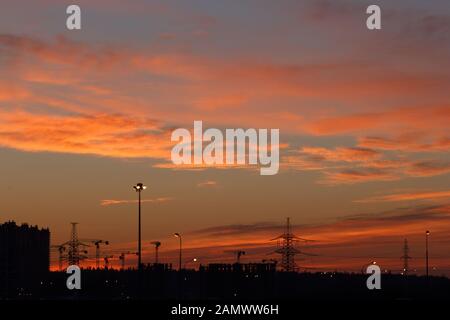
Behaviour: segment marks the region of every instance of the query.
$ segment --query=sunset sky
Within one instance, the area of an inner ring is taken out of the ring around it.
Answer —
[[[325,270],[361,271],[361,267],[376,258],[385,269],[400,271],[403,240],[409,238],[412,268],[423,273],[425,230],[431,230],[430,251],[432,274],[450,273],[450,7],[447,0],[350,1],[314,0],[184,1],[116,0],[0,0],[0,222],[13,220],[51,228],[52,245],[69,240],[71,222],[78,221],[80,238],[109,240],[115,266],[119,252],[136,249],[137,227],[137,196],[131,186],[140,181],[149,187],[143,193],[143,216],[144,262],[153,262],[152,240],[161,240],[161,260],[176,263],[177,231],[183,235],[186,262],[196,256],[200,262],[233,261],[235,248],[246,250],[243,262],[272,258],[276,243],[268,241],[282,233],[286,217],[291,217],[297,235],[316,241],[304,244],[304,250],[318,256],[299,258],[298,265]],[[176,128],[192,128],[194,120],[202,120],[205,128],[280,128],[280,172],[273,176],[261,176],[256,168],[180,168],[171,164],[171,132]],[[366,6],[376,3],[382,7],[382,31],[369,31],[366,27]],[[76,3],[82,9],[82,31],[66,30],[66,6]],[[56,266],[57,254],[51,256]]]

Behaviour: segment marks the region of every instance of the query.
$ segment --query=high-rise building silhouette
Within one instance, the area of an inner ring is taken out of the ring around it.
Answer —
[[[26,224],[19,226],[14,222],[7,222],[0,225],[0,291],[5,292],[17,289],[18,286],[24,287],[42,279],[48,273],[50,265],[50,231],[47,229],[40,229],[36,226],[30,226]]]

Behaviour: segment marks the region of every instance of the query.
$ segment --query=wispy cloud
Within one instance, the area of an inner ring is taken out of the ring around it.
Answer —
[[[77,41],[61,36],[40,38],[24,35],[0,34],[1,61],[5,79],[0,79],[0,101],[7,111],[0,114],[0,146],[33,152],[46,151],[96,155],[123,158],[149,158],[161,160],[155,167],[182,170],[201,170],[207,167],[175,166],[170,162],[170,126],[200,116],[212,126],[223,126],[280,128],[283,134],[318,136],[351,136],[357,141],[356,145],[327,147],[305,146],[296,153],[286,147],[281,154],[281,169],[324,171],[318,181],[330,185],[397,180],[406,177],[431,177],[449,172],[448,164],[440,163],[431,156],[430,161],[418,162],[403,153],[412,150],[425,153],[449,151],[448,124],[450,120],[450,106],[440,95],[450,83],[450,76],[440,70],[423,72],[423,68],[394,70],[389,64],[376,65],[365,60],[338,60],[328,57],[309,63],[299,60],[265,58],[257,61],[238,55],[226,59],[212,54],[199,55],[192,52],[154,49],[150,44],[138,47]],[[320,4],[310,5],[303,11],[312,21],[330,15],[341,20],[359,10],[361,6],[339,5],[326,1]],[[449,20],[442,17],[430,16],[419,20],[421,33],[444,36]],[[417,94],[418,99],[404,105],[392,102]],[[309,102],[325,107],[311,109]],[[330,102],[341,106],[329,108]],[[392,153],[393,157],[386,157],[386,151]],[[137,81],[122,81],[129,77]],[[238,107],[239,117],[233,112]],[[5,81],[9,76],[15,82]],[[408,136],[404,132],[416,131]],[[360,100],[365,102],[361,109]]]
[[[119,205],[126,204],[133,204],[138,203],[138,200],[119,200],[107,199],[105,200],[101,200],[100,205],[103,206]],[[141,202],[144,203],[162,203],[166,202],[171,201],[174,199],[170,197],[159,197],[161,198],[149,199],[142,199]]]
[[[406,171],[409,175],[419,177],[427,177],[439,175],[444,174],[450,172],[450,162],[445,161],[427,160],[422,161],[418,161],[413,163]]]
[[[450,165],[447,161],[434,159],[420,160],[414,160],[406,155],[402,152],[390,152],[384,148],[379,149],[363,147],[338,147],[334,148],[314,147],[304,147],[297,151],[293,150],[289,150],[286,156],[282,157],[282,168],[304,171],[308,171],[312,170],[319,171],[324,176],[317,181],[321,184],[332,185],[362,183],[372,181],[391,181],[403,179],[409,177],[429,177],[441,175],[450,172]],[[441,148],[433,150],[449,151]]]
[[[319,181],[319,183],[329,185],[349,184],[353,184],[374,181],[391,181],[400,179],[400,177],[394,173],[387,171],[379,169],[363,168],[358,169],[348,169],[337,172],[325,172],[325,178]]]
[[[423,141],[429,138],[425,133],[418,132],[399,135],[401,136],[393,137],[388,137],[373,136],[361,137],[358,140],[358,146],[383,150],[397,150],[413,152],[435,151],[446,152],[450,151],[450,137],[437,137],[430,142]]]
[[[312,133],[320,135],[343,134],[354,133],[376,129],[393,132],[398,132],[400,128],[405,126],[413,128],[417,130],[431,130],[439,132],[446,130],[450,115],[450,106],[436,105],[438,106],[416,107],[399,107],[377,112],[363,113],[347,115],[343,115],[318,119],[306,125],[307,129]]]
[[[205,181],[203,181],[198,183],[197,186],[198,187],[202,188],[207,187],[216,187],[218,185],[217,181],[209,180]]]
[[[365,162],[380,158],[382,155],[380,152],[373,149],[356,147],[338,147],[334,149],[330,149],[319,147],[304,147],[298,152],[302,155],[304,155],[310,159],[315,161],[350,162]]]
[[[55,115],[35,114],[28,112],[17,110],[13,112],[0,112],[0,123],[2,127],[0,134],[0,145],[27,151],[47,151],[98,155],[125,158],[147,157],[152,158],[167,158],[170,153],[170,130],[159,128],[157,122],[151,119],[146,119],[115,114],[89,114]]]
[[[387,195],[378,196],[360,200],[355,200],[354,202],[362,203],[379,202],[397,202],[401,201],[422,200],[426,200],[443,199],[450,198],[450,189],[445,191],[439,191],[419,192],[399,193]]]

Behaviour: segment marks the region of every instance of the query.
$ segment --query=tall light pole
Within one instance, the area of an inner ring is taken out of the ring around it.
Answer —
[[[430,231],[427,230],[426,233],[426,276],[428,279],[429,273],[429,260],[428,243],[428,238],[430,234]]]
[[[138,183],[133,187],[138,194],[138,270],[140,271],[142,267],[141,262],[141,192],[146,189],[146,186],[141,183]]]
[[[179,238],[179,271],[181,271],[182,265],[182,238],[180,234],[178,233],[174,233],[174,236],[178,238]]]

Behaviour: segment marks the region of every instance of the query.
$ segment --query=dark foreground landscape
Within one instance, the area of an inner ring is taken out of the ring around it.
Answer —
[[[162,265],[145,267],[139,279],[139,273],[135,270],[88,269],[81,272],[81,290],[70,290],[65,286],[68,275],[64,272],[51,272],[39,278],[29,278],[2,280],[1,298],[8,300],[132,300],[137,299],[186,301],[203,300],[297,300],[320,300],[324,299],[335,300],[450,300],[450,279],[443,277],[406,276],[395,274],[383,274],[381,278],[381,290],[369,290],[365,284],[369,275],[342,273],[299,273],[279,272],[271,269],[245,268],[241,265],[234,265],[219,265],[202,268],[198,271],[190,270],[175,271]]]

